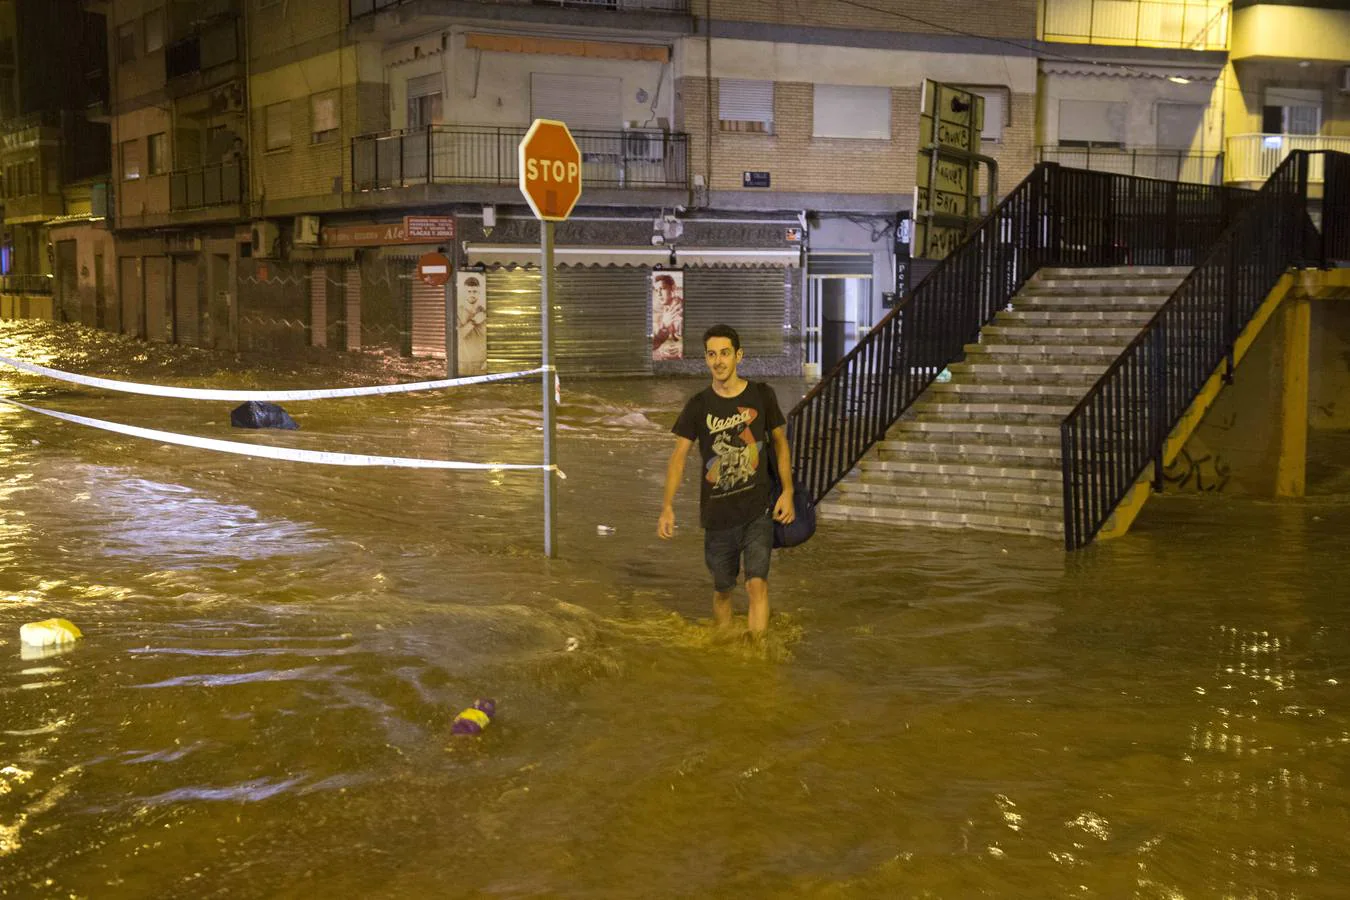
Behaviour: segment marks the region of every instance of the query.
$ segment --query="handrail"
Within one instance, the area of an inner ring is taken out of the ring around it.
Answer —
[[[1037,269],[1046,266],[1191,265],[1254,193],[1236,189],[1069,169],[1042,162],[894,309],[872,328],[787,415],[792,442],[794,475],[815,504],[850,471],[900,417],[1012,298]]]
[[[1152,463],[1156,479],[1161,477],[1164,449],[1171,431],[1226,358],[1225,377],[1231,377],[1237,339],[1287,269],[1319,255],[1326,233],[1319,238],[1308,215],[1308,178],[1312,152],[1296,150],[1283,162],[1238,218],[1226,229],[1184,281],[1060,424],[1066,549],[1078,549],[1091,541]],[[1350,216],[1350,199],[1341,198],[1344,208],[1324,209],[1324,221]],[[1328,153],[1328,167],[1343,174],[1346,156]]]

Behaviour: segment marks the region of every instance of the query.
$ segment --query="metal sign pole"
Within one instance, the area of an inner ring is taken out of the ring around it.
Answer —
[[[555,534],[556,510],[554,491],[555,484],[556,444],[555,370],[553,361],[552,284],[554,269],[554,222],[541,220],[541,280],[540,285],[542,376],[544,447],[544,553],[547,558],[556,558]]]

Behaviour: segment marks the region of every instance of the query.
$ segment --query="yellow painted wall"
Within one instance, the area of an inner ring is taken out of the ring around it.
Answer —
[[[1234,14],[1231,58],[1237,60],[1256,58],[1341,62],[1350,62],[1350,10],[1333,10],[1294,6],[1259,5],[1236,10]]]

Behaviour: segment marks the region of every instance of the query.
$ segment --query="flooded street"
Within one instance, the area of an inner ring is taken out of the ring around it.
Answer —
[[[727,897],[1343,897],[1350,891],[1345,835],[1350,827],[1350,603],[1350,477],[1322,459],[1315,498],[1286,503],[1194,496],[1154,500],[1128,538],[1068,556],[1054,541],[824,523],[812,542],[773,560],[771,637],[761,647],[714,634],[692,471],[679,495],[675,541],[655,537],[670,425],[695,380],[563,381],[558,561],[541,558],[541,475],[306,466],[210,453],[101,432],[0,405],[0,896],[108,898]],[[77,388],[0,368],[0,395],[45,408],[163,430],[288,447],[473,461],[539,462],[538,382],[379,398],[286,404],[302,431],[253,434],[229,429],[229,404],[163,400]],[[81,329],[0,322],[0,353],[91,375],[203,388],[311,388],[439,376],[433,369],[326,374],[321,364],[263,366],[222,354],[142,344]],[[58,615],[86,633],[73,651],[41,659],[19,646],[19,625]],[[481,739],[451,737],[452,717],[478,697],[494,697],[499,713]],[[786,410],[804,386],[776,383]]]

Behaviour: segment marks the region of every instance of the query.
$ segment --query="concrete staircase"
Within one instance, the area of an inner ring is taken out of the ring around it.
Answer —
[[[1181,282],[1189,269],[1162,267],[1123,267],[1104,269],[1048,269],[1040,271],[982,333],[980,343],[966,346],[965,360],[951,365],[952,381],[933,384],[817,508],[821,518],[949,528],[968,528],[1056,537],[1063,535],[1060,423]]]

